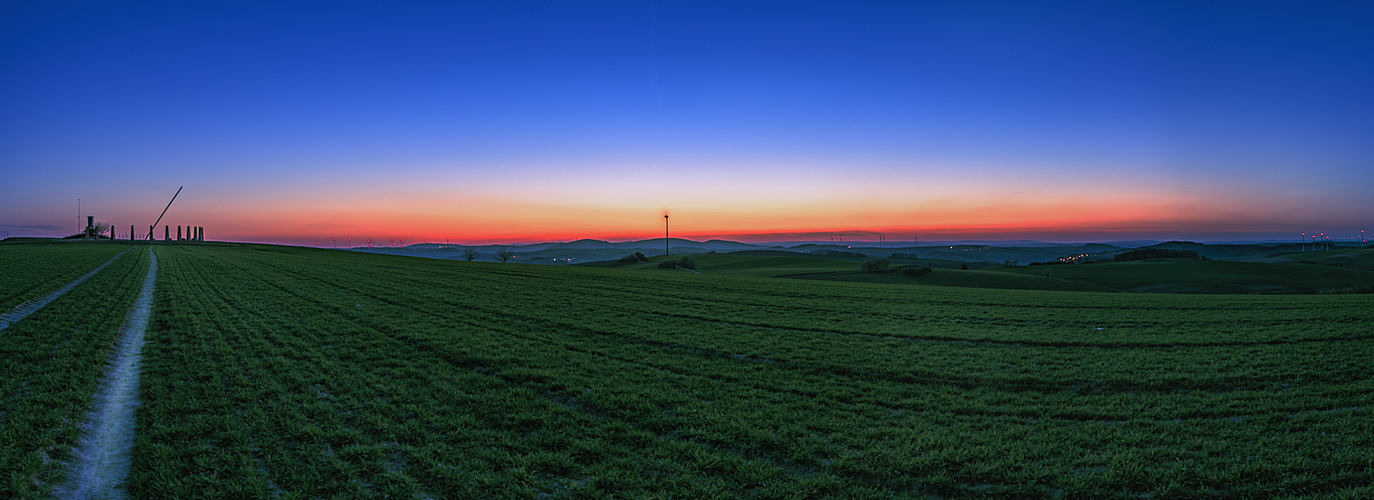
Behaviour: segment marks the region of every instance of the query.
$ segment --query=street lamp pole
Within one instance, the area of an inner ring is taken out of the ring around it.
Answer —
[[[665,255],[670,257],[669,244],[669,240],[668,223],[669,215],[665,214]]]

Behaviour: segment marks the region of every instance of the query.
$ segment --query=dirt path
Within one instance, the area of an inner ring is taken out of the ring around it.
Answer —
[[[89,498],[125,498],[124,483],[129,473],[134,427],[134,412],[137,401],[141,349],[151,309],[158,264],[155,252],[150,248],[151,263],[139,296],[129,311],[122,326],[111,364],[107,366],[98,391],[95,395],[92,412],[88,416],[69,465],[69,481],[56,491],[56,498],[84,499]]]
[[[9,312],[0,313],[0,330],[4,330],[10,325],[20,320],[38,310],[105,268],[130,250],[125,250],[98,267],[84,275],[56,290],[47,294],[22,303]]]

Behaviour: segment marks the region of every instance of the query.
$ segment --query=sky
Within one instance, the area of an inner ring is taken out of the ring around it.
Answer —
[[[1287,239],[1321,231],[1343,241],[1374,228],[1374,4],[1367,2],[526,2],[52,2],[0,3],[0,231],[11,236],[66,236],[84,227],[84,215],[144,234],[174,194],[183,189],[158,226],[203,225],[207,239],[306,245],[395,240],[476,244],[662,238],[666,213],[673,237],[761,242],[846,239],[1108,241],[1145,239],[1209,241]]]

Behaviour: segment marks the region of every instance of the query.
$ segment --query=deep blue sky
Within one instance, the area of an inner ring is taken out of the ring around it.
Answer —
[[[654,3],[489,2],[485,3],[227,2],[90,3],[10,1],[0,9],[0,227],[14,234],[64,234],[75,230],[77,197],[103,220],[147,226],[177,186],[188,186],[165,223],[208,225],[227,238],[304,243],[332,235],[496,241],[652,236],[664,210],[677,214],[686,235],[822,235],[847,231],[1077,239],[1279,237],[1298,231],[1357,232],[1374,211],[1374,3],[1155,2],[1124,6],[1101,2]]]

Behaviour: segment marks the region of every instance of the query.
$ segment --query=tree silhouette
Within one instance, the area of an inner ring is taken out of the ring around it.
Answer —
[[[108,236],[112,227],[112,223],[96,221],[92,226],[92,232],[91,236],[97,239]]]

